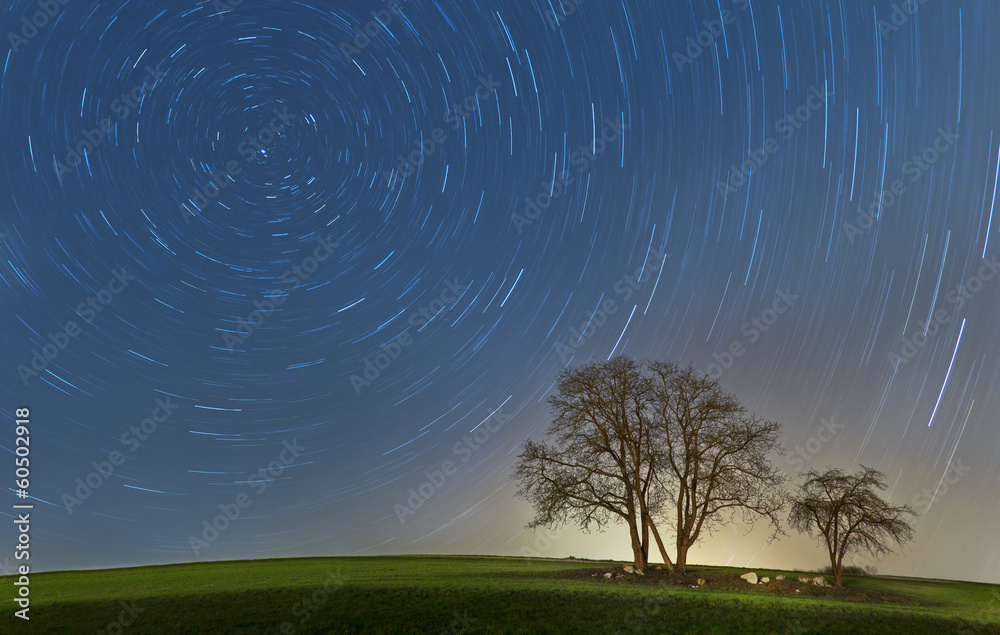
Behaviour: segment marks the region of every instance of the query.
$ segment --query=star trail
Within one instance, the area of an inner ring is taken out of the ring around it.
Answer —
[[[563,368],[618,355],[692,363],[733,391],[748,408],[783,425],[786,454],[776,464],[793,476],[809,468],[872,466],[888,475],[890,499],[918,511],[913,549],[879,562],[879,572],[999,582],[1000,376],[1000,220],[995,212],[1000,166],[999,8],[993,2],[798,0],[473,0],[108,2],[8,1],[0,17],[8,47],[0,79],[3,184],[0,200],[0,280],[3,359],[0,400],[12,431],[17,408],[31,408],[33,570],[287,556],[455,553],[629,558],[621,526],[586,535],[570,527],[544,536],[524,528],[533,515],[509,478],[522,442],[544,433],[556,377]],[[824,557],[816,543],[796,534],[768,545],[766,532],[732,527],[694,547],[692,560],[714,564],[819,567]],[[14,434],[3,434],[0,448],[13,459]]]

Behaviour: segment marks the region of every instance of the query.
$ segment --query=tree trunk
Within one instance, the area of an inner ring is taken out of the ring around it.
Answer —
[[[643,570],[648,569],[649,553],[649,547],[650,543],[649,538],[649,520],[647,514],[643,513],[641,519],[642,541],[641,539],[642,548]]]
[[[643,546],[640,539],[639,530],[636,524],[634,517],[629,517],[628,520],[632,547],[634,558],[634,566],[638,569],[645,571],[646,567],[644,560]]]
[[[836,587],[842,587],[842,559],[837,562],[832,562],[832,566],[835,583]]]
[[[666,551],[657,529],[651,518],[649,518],[648,522],[654,538],[656,542],[665,566],[668,572],[672,574],[675,569],[674,565]]]
[[[677,555],[676,570],[680,573],[686,573],[686,567],[688,551],[690,545],[678,538],[677,545]]]

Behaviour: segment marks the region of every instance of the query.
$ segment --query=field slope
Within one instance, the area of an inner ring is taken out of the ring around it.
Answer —
[[[0,633],[282,633],[448,633],[453,635],[477,633],[861,633],[1000,633],[1000,586],[962,582],[881,577],[847,577],[844,589],[822,588],[797,582],[798,573],[756,569],[757,574],[773,578],[769,584],[750,586],[738,578],[744,569],[693,566],[684,579],[671,578],[656,570],[642,577],[622,573],[621,563],[569,560],[530,560],[483,557],[397,556],[255,560],[32,574],[30,626],[14,616],[14,577],[2,577]],[[608,580],[605,571],[622,574]],[[780,573],[789,579],[772,581]],[[706,583],[695,589],[699,577]]]

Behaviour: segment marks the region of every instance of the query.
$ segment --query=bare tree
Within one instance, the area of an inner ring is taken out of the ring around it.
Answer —
[[[654,424],[650,417],[651,387],[637,362],[624,356],[609,361],[588,364],[580,368],[563,370],[557,382],[558,394],[548,398],[555,414],[548,433],[552,443],[526,441],[513,477],[520,482],[518,495],[532,502],[536,515],[528,527],[549,526],[573,521],[588,530],[592,524],[601,530],[610,520],[628,524],[635,567],[645,571],[648,564],[650,530],[654,534],[668,570],[674,568],[663,547],[653,521],[657,499],[655,488],[656,461]]]
[[[636,568],[647,568],[651,535],[669,572],[675,570],[654,520],[665,516],[676,532],[676,568],[685,572],[688,550],[716,524],[737,517],[750,526],[761,517],[768,519],[779,533],[778,512],[784,507],[784,474],[770,462],[779,449],[780,425],[751,415],[714,380],[701,376],[691,367],[682,369],[672,363],[648,362],[644,366],[630,358],[620,357],[562,372],[557,383],[559,393],[549,399],[555,417],[548,431],[552,443],[526,442],[514,475],[520,482],[518,494],[531,502],[537,514],[529,527],[575,522],[587,530],[592,524],[601,529],[608,521],[623,521],[628,525]]]
[[[778,512],[784,507],[786,496],[783,487],[787,477],[772,463],[772,456],[780,451],[780,425],[748,414],[732,395],[722,390],[717,380],[704,376],[692,367],[682,368],[673,363],[651,362],[646,364],[651,378],[651,405],[656,410],[657,433],[657,484],[671,496],[671,504],[665,509],[676,534],[676,569],[685,572],[689,549],[718,523],[739,519],[750,527],[760,518],[766,518],[774,528],[773,539],[780,531]]]
[[[875,559],[892,552],[891,542],[902,546],[913,539],[914,527],[903,517],[916,514],[909,506],[893,507],[879,496],[879,492],[886,489],[885,474],[863,465],[856,474],[847,474],[839,469],[829,469],[823,473],[811,470],[803,475],[806,479],[798,496],[792,497],[789,523],[798,531],[812,536],[814,530],[825,539],[836,586],[840,587],[843,561],[846,553],[868,551]]]

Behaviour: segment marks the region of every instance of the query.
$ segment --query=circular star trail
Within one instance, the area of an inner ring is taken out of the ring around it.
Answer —
[[[38,567],[53,569],[230,558],[429,552],[620,556],[620,528],[586,536],[568,529],[543,546],[524,525],[532,515],[508,478],[522,441],[544,434],[554,380],[562,368],[619,354],[692,363],[717,378],[753,410],[784,425],[787,455],[777,463],[791,474],[813,467],[871,465],[888,474],[894,499],[920,512],[913,554],[885,561],[884,572],[999,581],[992,486],[998,478],[998,376],[1000,112],[995,68],[997,11],[990,3],[908,3],[799,0],[488,2],[401,0],[357,4],[220,0],[180,5],[164,2],[66,3],[52,16],[32,2],[7,3],[0,18],[9,48],[0,78],[3,178],[0,274],[5,412],[31,407]],[[723,564],[761,558],[778,567],[823,560],[810,541],[794,536],[772,545],[736,530],[711,537],[692,558]],[[213,521],[243,495],[239,516],[208,540]]]

